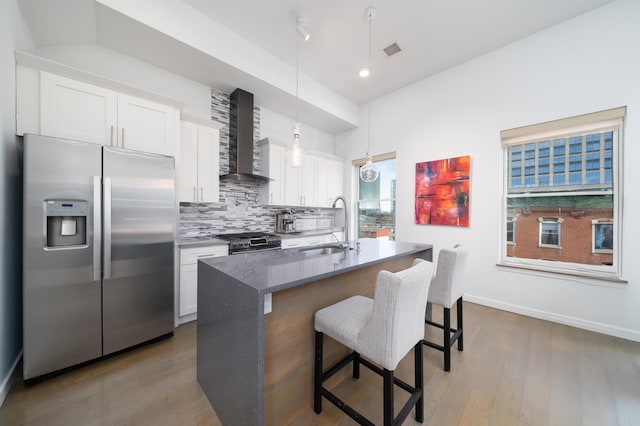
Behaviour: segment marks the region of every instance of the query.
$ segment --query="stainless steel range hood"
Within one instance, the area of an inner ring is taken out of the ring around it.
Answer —
[[[229,163],[229,173],[219,176],[223,180],[229,180],[239,182],[244,182],[263,183],[273,180],[264,176],[253,174],[254,146],[253,115],[254,104],[253,103],[253,94],[237,88],[230,96],[230,114],[229,137],[230,156]],[[231,155],[234,151],[236,153],[235,160]]]

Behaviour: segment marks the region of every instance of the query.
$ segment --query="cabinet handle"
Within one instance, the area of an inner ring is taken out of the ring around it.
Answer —
[[[197,202],[198,201],[197,198],[196,188],[194,185],[193,190],[193,200]]]
[[[114,125],[110,126],[110,146],[113,146],[114,130]]]
[[[273,193],[270,193],[270,204],[273,204]]]
[[[122,135],[120,147],[123,148],[125,147],[124,143],[125,139],[125,130],[123,126],[122,131]]]
[[[201,185],[200,190],[200,201],[204,201],[203,192],[203,188]]]

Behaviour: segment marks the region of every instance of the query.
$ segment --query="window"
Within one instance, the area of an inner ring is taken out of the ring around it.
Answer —
[[[563,219],[553,218],[539,218],[539,246],[560,247],[560,225]]]
[[[395,152],[372,157],[374,162],[380,173],[377,179],[373,182],[364,182],[358,178],[358,195],[357,234],[358,238],[370,238],[395,240],[396,184],[396,162]],[[352,162],[357,169],[365,164],[363,159]]]
[[[592,249],[593,253],[613,253],[613,222],[608,219],[598,219],[596,220],[592,220]]]
[[[507,218],[506,227],[506,242],[509,244],[515,244],[515,229],[516,219],[513,218],[515,217],[509,217]]]
[[[621,272],[620,257],[622,228],[620,218],[621,171],[622,133],[626,107],[508,130],[501,132],[505,164],[504,169],[504,195],[502,247],[499,261],[502,265],[618,280]],[[518,233],[514,232],[517,217]]]

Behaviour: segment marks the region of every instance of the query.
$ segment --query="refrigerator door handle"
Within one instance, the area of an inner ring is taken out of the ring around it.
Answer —
[[[104,224],[104,248],[103,252],[104,258],[104,279],[108,279],[111,278],[111,178],[105,176],[104,181],[104,212],[103,216]]]
[[[93,280],[97,281],[101,279],[101,263],[102,229],[100,217],[101,217],[102,202],[101,180],[101,176],[94,176],[93,179]]]

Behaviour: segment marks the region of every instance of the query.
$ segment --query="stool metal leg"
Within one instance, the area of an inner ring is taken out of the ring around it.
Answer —
[[[457,330],[461,330],[458,338],[458,350],[463,352],[463,300],[461,296],[457,301]]]
[[[444,322],[443,326],[444,334],[444,345],[443,343],[444,351],[444,370],[448,372],[450,369],[451,347],[451,335],[450,312],[450,308],[444,308]]]
[[[315,413],[319,414],[322,409],[322,394],[321,390],[322,386],[323,343],[323,333],[316,331],[315,336],[315,362],[314,385],[314,409]]]
[[[414,361],[415,383],[415,388],[421,390],[421,395],[415,405],[415,419],[420,423],[422,423],[424,419],[424,400],[423,377],[423,344],[420,340],[414,347],[414,353],[415,357]]]
[[[394,375],[393,371],[388,370],[384,368],[383,373],[383,422],[384,426],[390,426],[394,424]]]
[[[352,374],[353,379],[357,380],[360,376],[360,354],[354,351],[353,367]]]

